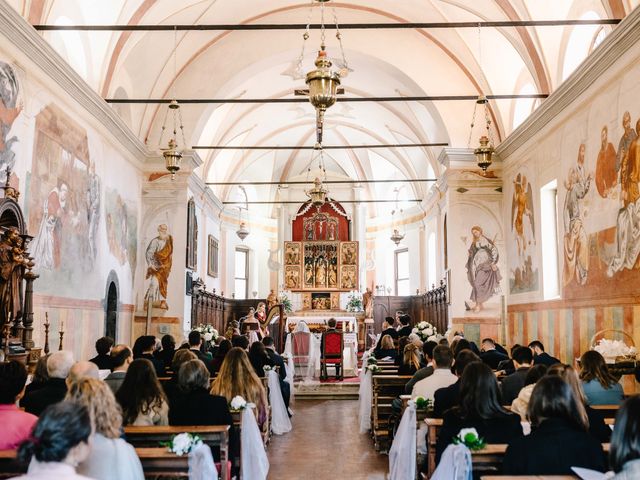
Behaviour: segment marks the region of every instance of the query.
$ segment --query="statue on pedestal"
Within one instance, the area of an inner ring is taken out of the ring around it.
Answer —
[[[271,289],[269,294],[266,299],[266,307],[267,312],[275,305],[277,304],[278,300],[277,301],[277,296],[274,291],[274,289]]]
[[[4,233],[0,241],[0,327],[2,327],[11,320],[23,317],[22,316],[21,285],[23,272],[23,268],[25,261],[24,249],[22,247],[22,239],[19,234],[18,229],[14,227],[10,227]]]
[[[371,288],[367,287],[365,292],[363,295],[363,305],[365,313],[365,318],[373,318],[373,294]]]

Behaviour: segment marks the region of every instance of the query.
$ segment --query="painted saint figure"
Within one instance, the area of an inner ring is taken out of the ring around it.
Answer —
[[[7,167],[13,169],[15,162],[15,154],[12,149],[13,144],[18,141],[17,136],[7,137],[15,120],[21,112],[23,107],[21,103],[18,103],[19,87],[15,73],[10,65],[4,62],[0,62],[0,181],[4,182]]]
[[[606,125],[601,129],[601,147],[597,158],[595,176],[595,185],[600,196],[604,198],[608,197],[613,190],[617,183],[616,152],[613,144],[608,141],[608,129]]]
[[[583,225],[582,202],[589,190],[592,178],[590,174],[586,175],[584,164],[585,145],[580,144],[577,165],[570,169],[565,185],[567,191],[564,206],[564,268],[563,277],[564,285],[568,285],[574,278],[579,285],[584,285],[587,279],[589,264],[588,239]]]
[[[59,187],[56,187],[51,190],[45,201],[43,215],[33,249],[34,257],[39,268],[47,270],[59,269],[61,265],[61,247],[62,237],[61,233],[65,219],[69,216],[67,209],[68,187],[65,182],[61,182]]]
[[[616,175],[620,172],[621,167],[625,160],[629,152],[632,142],[636,139],[637,135],[633,128],[631,126],[631,117],[629,111],[624,111],[622,122],[624,132],[620,140],[616,160]]]
[[[472,289],[470,297],[471,303],[465,302],[466,309],[478,312],[482,310],[483,304],[496,294],[500,293],[500,287],[501,275],[497,265],[499,258],[499,253],[495,243],[483,234],[482,228],[478,226],[473,226],[471,232],[473,237],[472,242],[468,250],[468,260],[466,266],[468,279]]]
[[[95,259],[97,254],[97,232],[100,213],[100,181],[95,172],[95,163],[92,163],[90,168],[89,183],[86,194],[87,212],[88,236],[88,250],[91,259]],[[126,243],[126,238],[122,238],[122,242]]]
[[[531,237],[535,240],[535,226],[533,212],[533,195],[531,185],[524,175],[518,174],[514,182],[514,193],[512,201],[512,227],[516,234],[517,249],[520,260],[519,264],[523,264],[527,247],[527,236],[525,233],[525,217],[528,218],[531,229]]]
[[[166,224],[162,224],[158,226],[158,236],[151,240],[146,250],[147,271],[146,278],[150,280],[149,286],[145,295],[145,306],[151,299],[152,305],[165,309],[169,309],[166,302],[168,290],[168,279],[172,265],[172,259],[173,245],[172,236],[168,234],[168,228]]]

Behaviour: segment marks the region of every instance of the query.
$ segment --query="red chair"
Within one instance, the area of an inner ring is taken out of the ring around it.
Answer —
[[[292,343],[291,341],[293,362],[294,364],[294,376],[299,377],[305,376],[309,363],[313,361],[309,356],[311,337],[312,333],[302,332],[295,332],[291,334]],[[301,376],[298,372],[300,371],[304,373]]]
[[[336,370],[336,379],[343,380],[343,362],[344,339],[342,331],[328,331],[323,334],[321,358],[321,379],[328,379],[327,365],[333,365]]]

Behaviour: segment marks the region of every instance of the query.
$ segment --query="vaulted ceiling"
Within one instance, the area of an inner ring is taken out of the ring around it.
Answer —
[[[342,32],[345,54],[352,72],[342,80],[347,97],[552,93],[614,26],[591,25],[485,28],[374,30],[347,30]],[[292,98],[294,89],[304,87],[304,80],[293,75],[303,42],[301,30],[272,30],[268,31],[180,31],[175,34],[177,74],[174,74],[174,31],[49,31],[42,34],[94,89],[105,98],[135,99],[154,98]],[[66,25],[247,24],[320,23],[320,5],[309,0],[9,0],[31,24]],[[623,18],[640,0],[334,0],[325,4],[327,24],[333,22],[334,11],[340,23],[457,22]],[[394,102],[339,102],[327,112],[325,145],[347,145],[445,142],[454,147],[467,147],[474,101]],[[187,143],[191,145],[314,145],[314,109],[307,103],[265,103],[261,104],[190,104],[182,107]],[[424,178],[436,176],[442,171],[436,160],[441,147],[331,150],[325,153],[327,176],[354,180]],[[199,172],[206,181],[235,181],[304,179],[318,164],[311,151],[259,150],[201,150],[205,163]],[[151,148],[156,148],[165,108],[154,104],[119,104],[114,107],[130,127]],[[495,143],[499,143],[535,108],[539,99],[491,100]],[[303,60],[303,72],[311,70],[320,39],[319,31],[312,29]],[[327,49],[330,57],[339,62],[341,54],[334,30],[327,30]],[[421,198],[431,184],[415,183],[401,193],[405,198]],[[367,188],[367,195],[391,198],[394,183]],[[277,194],[274,186],[252,188],[249,195],[258,199],[272,198]],[[213,189],[222,200],[237,197],[236,187],[218,186]]]

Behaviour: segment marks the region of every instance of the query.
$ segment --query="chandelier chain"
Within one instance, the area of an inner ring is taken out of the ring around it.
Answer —
[[[325,28],[325,17],[324,2],[320,2],[321,16],[321,49],[324,50],[325,48],[325,37],[326,39],[325,33],[326,35]]]
[[[307,19],[305,31],[303,34],[303,41],[301,49],[299,56],[297,60],[295,74],[300,78],[304,78],[303,65],[304,57],[306,53],[306,43],[310,36],[310,27],[312,18],[313,10],[313,0],[312,0]]]

